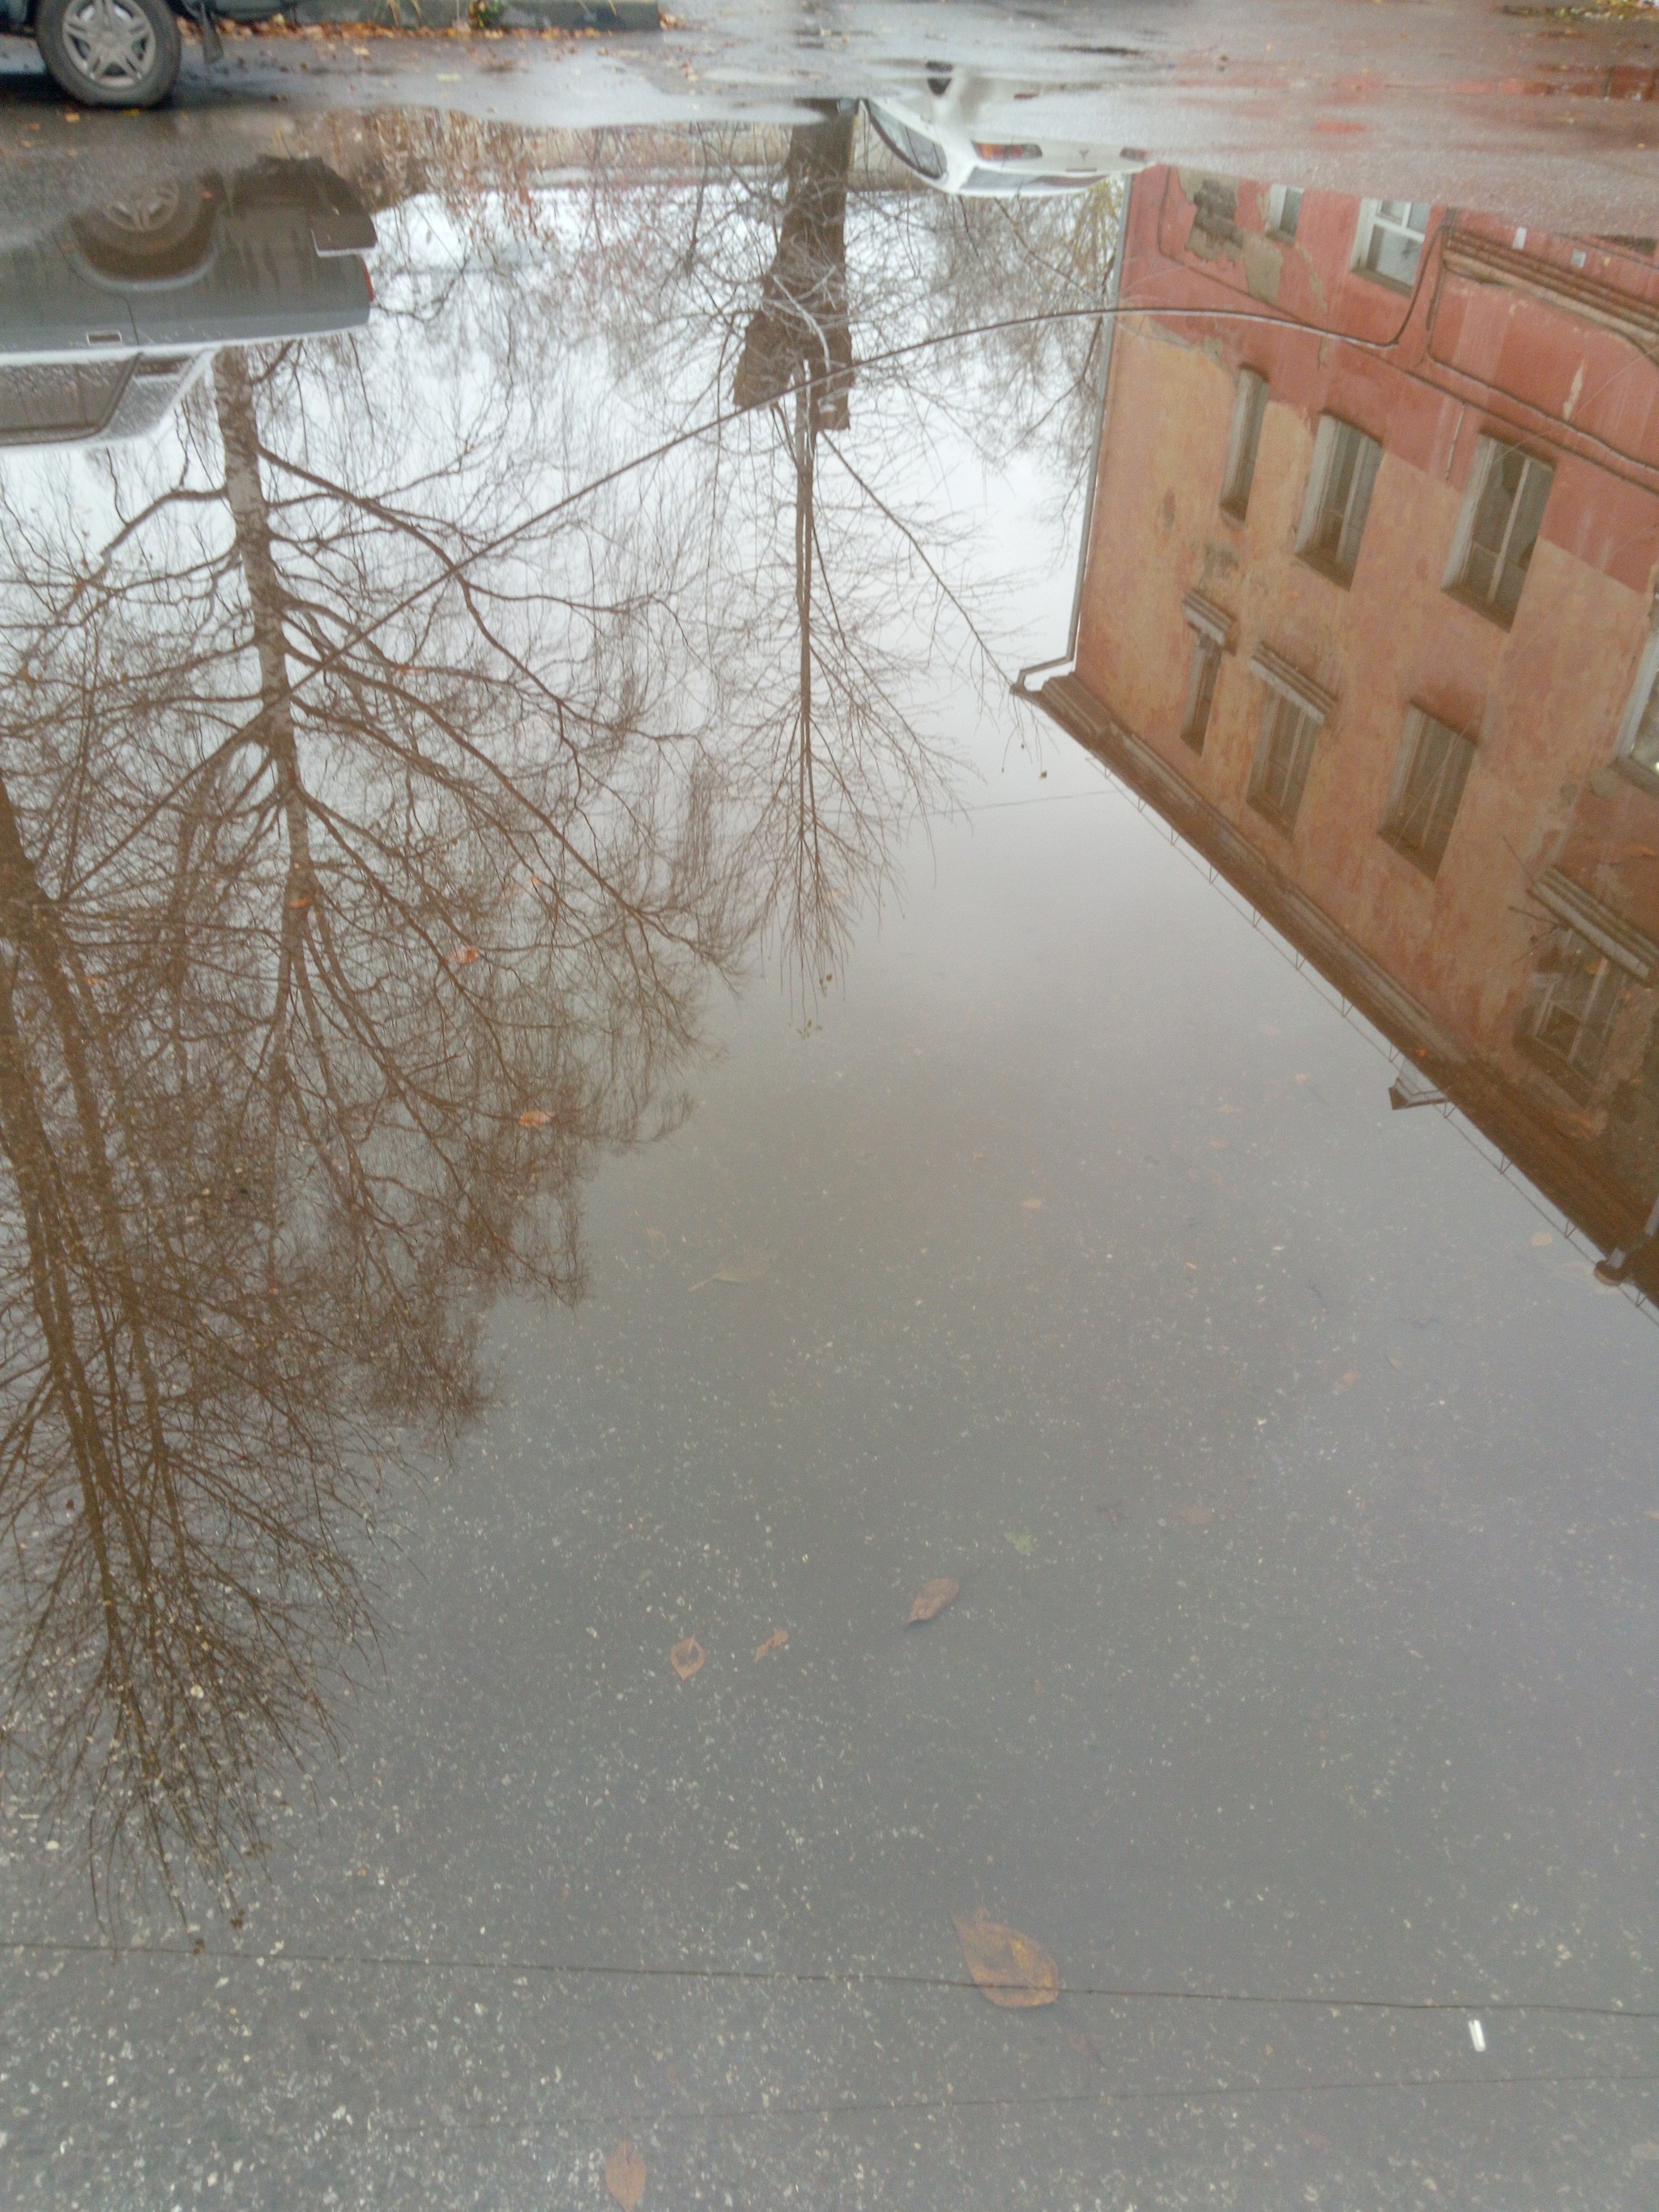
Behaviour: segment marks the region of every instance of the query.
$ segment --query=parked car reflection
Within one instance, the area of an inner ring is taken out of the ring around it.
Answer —
[[[374,294],[363,257],[376,243],[374,225],[352,187],[320,162],[266,161],[230,175],[216,171],[155,180],[71,216],[44,234],[0,252],[0,446],[118,440],[153,431],[218,347],[341,331],[365,322]]]

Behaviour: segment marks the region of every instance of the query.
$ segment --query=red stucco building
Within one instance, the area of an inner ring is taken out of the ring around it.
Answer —
[[[1041,703],[1166,817],[1645,1289],[1659,1290],[1659,702],[1650,702],[1659,672],[1659,270],[1652,241],[1551,237],[1466,213],[1152,168],[1133,179],[1127,211],[1102,429],[1071,654],[1033,689]]]

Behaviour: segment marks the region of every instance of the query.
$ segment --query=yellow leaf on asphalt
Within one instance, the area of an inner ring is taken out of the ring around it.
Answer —
[[[647,2172],[644,2159],[630,2141],[624,2137],[618,2141],[605,2160],[605,2180],[608,2194],[624,2212],[635,2212],[643,2197]]]
[[[907,1622],[907,1626],[931,1621],[959,1595],[959,1583],[950,1577],[936,1577],[926,1582],[915,1595]]]
[[[757,1648],[754,1655],[757,1662],[787,1645],[789,1640],[789,1631],[786,1628],[779,1628],[771,1632]]]
[[[969,1970],[978,1989],[994,2003],[1007,2008],[1024,2008],[1050,2003],[1058,1997],[1060,1985],[1056,1961],[1041,1944],[1009,1926],[991,1920],[981,1907],[971,1920],[952,1915],[952,1922]]]
[[[737,1285],[747,1284],[762,1279],[770,1271],[775,1255],[769,1250],[740,1255],[724,1263],[712,1273],[690,1286],[695,1291],[711,1282]]]
[[[706,1654],[694,1635],[684,1639],[673,1648],[670,1655],[670,1663],[682,1681],[688,1680],[705,1665]]]

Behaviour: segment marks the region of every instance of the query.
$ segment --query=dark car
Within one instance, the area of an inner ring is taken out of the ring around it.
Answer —
[[[228,175],[216,171],[160,179],[65,220],[42,235],[0,251],[0,447],[130,437],[155,426],[216,347],[328,333],[362,325],[374,296],[362,255],[375,245],[374,225],[349,185],[319,161],[270,160]]]
[[[214,0],[0,0],[0,30],[33,33],[46,65],[56,82],[71,97],[86,105],[128,108],[154,106],[168,98],[178,76],[181,55],[181,19],[198,26],[210,60],[219,52],[214,16],[240,21],[264,21],[281,12],[281,0],[234,0],[230,5],[214,5]]]

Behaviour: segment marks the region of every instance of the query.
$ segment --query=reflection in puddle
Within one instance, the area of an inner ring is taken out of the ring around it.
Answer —
[[[1390,2176],[1414,2105],[1423,2174],[1572,2197],[1583,2088],[1607,2145],[1578,2202],[1620,2199],[1650,2147],[1613,2094],[1651,2069],[1650,1316],[1659,1290],[1659,248],[1638,237],[1555,237],[1469,211],[1149,165],[937,67],[922,92],[822,104],[789,125],[581,135],[397,112],[318,125],[289,156],[88,179],[0,261],[0,1513],[4,1581],[8,1996],[18,2050],[50,2045],[0,2143],[45,2201],[1276,2202]],[[1389,1102],[1444,1109],[1601,1256],[1601,1297],[1432,1114],[1392,1116],[1350,1033],[1121,807],[1132,795],[1381,1043]],[[1033,702],[1079,743],[1029,759]],[[1493,2130],[1503,2078],[1550,2084]]]
[[[1659,550],[1659,379],[1650,350],[1659,318],[1654,241],[1560,239],[1465,212],[1149,170],[1132,185],[1111,376],[1073,672],[1048,678],[1043,701],[1173,823],[1379,1030],[1609,1255],[1604,1274],[1659,1290],[1655,1139],[1659,1138],[1659,734],[1651,588]]]
[[[355,187],[315,162],[271,163],[81,216],[28,252],[32,288],[7,292],[7,344],[54,357],[11,369],[9,432],[21,442],[99,441],[96,476],[42,466],[4,550],[9,690],[5,1146],[19,1197],[8,1376],[18,1638],[10,1740],[67,1830],[83,1815],[99,1877],[125,1844],[180,1880],[179,1852],[228,1893],[258,1838],[261,1769],[332,1723],[323,1682],[372,1632],[365,1537],[420,1440],[449,1439],[482,1401],[474,1351],[479,1301],[514,1286],[574,1300],[582,1289],[578,1193],[596,1160],[673,1129],[710,986],[775,942],[807,1000],[826,986],[908,821],[951,797],[951,750],[916,721],[915,663],[991,662],[944,503],[902,443],[929,426],[932,339],[998,307],[1088,298],[1109,254],[1110,216],[1078,201],[958,228],[949,204],[861,170],[866,437],[845,447],[855,390],[846,234],[854,120],[848,112],[777,135],[782,175],[717,135],[520,198],[451,177],[463,223],[433,209],[385,232],[374,326],[362,253],[375,235]],[[1028,417],[1080,403],[1097,340],[1087,325],[1013,337],[1007,370]],[[129,349],[89,367],[66,355],[93,295]],[[951,368],[947,404],[985,418],[984,361]]]

